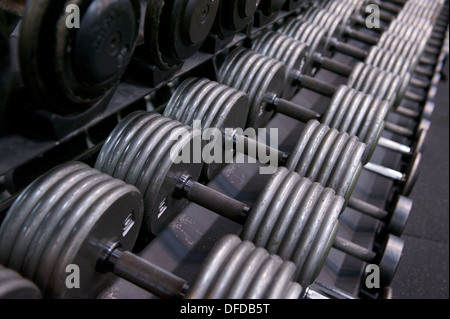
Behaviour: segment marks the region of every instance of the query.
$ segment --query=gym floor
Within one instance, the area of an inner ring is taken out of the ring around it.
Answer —
[[[402,237],[405,241],[404,255],[392,284],[394,298],[407,299],[417,298],[424,299],[438,299],[449,298],[449,86],[448,79],[440,83],[438,93],[435,100],[436,107],[432,119],[432,125],[428,135],[422,161],[420,175],[410,197],[414,200],[414,208]],[[448,60],[444,69],[447,75],[449,71]]]

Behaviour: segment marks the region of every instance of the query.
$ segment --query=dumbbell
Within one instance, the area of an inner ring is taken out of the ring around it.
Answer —
[[[343,18],[332,13],[325,12],[324,15],[327,18],[323,26],[318,26],[308,21],[296,20],[292,20],[286,23],[279,32],[285,34],[298,40],[307,43],[311,48],[312,52],[320,53],[326,56],[336,51],[364,61],[370,65],[374,61],[368,61],[369,52],[360,48],[340,41],[336,38],[332,36],[339,24]],[[377,50],[384,47],[394,52],[402,52],[402,55],[405,55],[404,60],[409,61],[409,72],[417,71],[418,57],[424,49],[424,43],[420,47],[418,44],[404,40],[395,35],[391,34],[385,33],[380,40],[376,49],[371,50]]]
[[[318,52],[324,51],[319,47],[325,45],[325,38],[326,34],[325,30],[307,22],[299,22],[293,21],[285,26],[280,32],[298,41],[306,43],[310,46],[310,53],[305,65],[309,67],[303,71],[307,74],[311,74],[315,67],[319,66],[324,69],[348,77],[347,85],[359,90],[365,90],[372,89],[371,92],[375,92],[379,98],[391,101],[392,106],[396,106],[405,95],[410,81],[410,75],[407,68],[409,64],[396,64],[392,53],[388,51],[383,51],[379,48],[374,48],[369,52],[360,49],[344,43],[337,45],[340,47],[355,49],[360,55],[359,57],[364,59],[365,64],[360,62],[352,68],[344,64],[328,59]],[[386,87],[381,86],[386,83],[389,76],[385,74],[385,79],[383,79],[383,74],[379,74],[381,70],[378,68],[383,68],[388,72],[395,71],[399,77],[396,85],[389,84],[390,90],[386,91]],[[379,92],[375,91],[381,87],[384,88]],[[423,86],[427,84],[418,83]],[[382,61],[378,57],[383,57]]]
[[[398,57],[389,51],[380,49],[379,47],[372,48],[370,52],[361,49],[338,41],[331,41],[335,46],[339,48],[338,52],[343,52],[359,59],[364,60],[365,64],[358,62],[354,68],[349,67],[345,64],[334,61],[323,56],[320,52],[325,51],[320,48],[326,45],[325,39],[326,33],[323,29],[307,22],[292,21],[279,31],[289,37],[291,37],[298,41],[304,42],[310,46],[310,54],[305,64],[310,67],[305,69],[305,73],[310,74],[318,64],[322,68],[341,75],[350,77],[346,84],[358,90],[367,89],[368,85],[373,90],[381,85],[376,81],[384,83],[381,75],[375,76],[369,73],[370,70],[377,70],[375,67],[385,68],[385,71],[395,72],[399,75],[398,84],[399,88],[391,87],[390,92],[397,92],[394,99],[393,95],[381,96],[385,92],[378,93],[380,98],[391,101],[392,106],[396,106],[405,97],[411,98],[411,96],[416,97],[406,90],[410,83],[411,76],[408,70],[409,62],[405,62],[405,64],[396,64]],[[429,85],[415,79],[414,83],[422,87]],[[408,60],[402,58],[404,62]]]
[[[227,218],[244,225],[240,237],[268,250],[284,259],[293,261],[297,266],[297,281],[304,286],[308,286],[318,274],[322,267],[337,231],[337,219],[344,206],[345,199],[337,194],[333,189],[327,188],[283,167],[278,168],[260,194],[251,209],[245,204],[199,183],[191,175],[191,170],[185,162],[181,165],[163,155],[154,156],[155,149],[152,145],[152,140],[166,141],[176,138],[173,132],[179,131],[180,126],[172,128],[172,134],[164,129],[180,122],[171,121],[158,131],[151,127],[155,121],[168,119],[157,114],[135,112],[123,120],[110,136],[101,151],[96,164],[96,168],[137,187],[144,195],[145,212],[144,219],[147,229],[154,232],[164,228],[163,222],[167,223],[177,215],[185,205],[178,204],[188,200]],[[180,154],[178,150],[186,147],[186,136],[177,139],[184,142],[173,150],[171,154]],[[161,171],[155,171],[154,167],[166,167],[170,165],[171,172],[167,175]],[[155,191],[153,180],[163,180],[164,185]],[[131,161],[121,156],[124,149],[128,150]],[[191,128],[185,125],[185,134],[192,138]],[[160,146],[155,152],[162,154],[167,153]],[[139,149],[137,153],[129,147],[132,145]],[[156,176],[149,178],[149,172]],[[166,134],[157,134],[165,130]]]
[[[336,51],[353,57],[359,59],[365,59],[368,53],[360,48],[340,41],[331,35],[337,33],[339,37],[339,26],[345,23],[345,15],[338,15],[328,12],[323,12],[324,20],[322,23],[325,30],[320,29],[310,38],[309,42],[305,40],[306,37],[304,32],[308,30],[307,25],[316,25],[308,21],[304,21],[296,19],[287,22],[279,32],[290,36],[307,43],[313,48],[313,51],[325,54],[330,54]],[[426,70],[416,68],[419,61],[418,57],[425,49],[425,42],[421,39],[422,42],[416,43],[402,39],[394,34],[384,33],[377,43],[379,47],[385,47],[395,52],[402,52],[403,55],[406,55],[405,60],[411,61],[411,71],[415,70],[418,72],[428,74]]]
[[[369,159],[383,130],[383,123],[388,113],[389,104],[356,91],[345,86],[335,87],[327,83],[301,75],[297,75],[297,80],[301,80],[304,86],[321,92],[328,96],[333,96],[330,106],[326,113],[321,116],[307,108],[301,107],[289,101],[279,98],[282,82],[286,78],[283,74],[283,65],[273,59],[249,50],[238,48],[227,56],[219,71],[219,81],[226,85],[245,92],[250,100],[250,110],[247,121],[246,127],[262,127],[268,122],[272,115],[274,110],[304,122],[313,118],[320,119],[322,123],[357,136],[368,145],[364,157],[364,161]],[[366,109],[368,100],[372,101],[372,106]],[[242,69],[249,70],[244,76]],[[396,125],[391,125],[391,128],[403,127]],[[396,78],[392,74],[390,78]]]
[[[365,164],[364,169],[368,171],[391,180],[393,181],[400,195],[408,196],[412,190],[419,174],[419,169],[422,156],[420,152],[415,152],[409,156],[408,160],[404,164],[401,170],[397,170],[385,167],[377,164],[371,163]]]
[[[42,298],[41,293],[34,283],[26,279],[21,276],[17,272],[10,269],[4,267],[0,264],[0,299],[38,299]]]
[[[20,271],[22,275],[33,280],[46,298],[95,298],[117,275],[161,298],[297,298],[302,290],[301,286],[293,281],[296,269],[293,263],[286,261],[233,235],[226,236],[216,244],[205,261],[200,276],[191,288],[185,280],[170,273],[130,252],[135,243],[143,216],[142,196],[135,187],[101,173],[82,163],[71,162],[56,167],[29,185],[14,203],[0,229],[0,260],[9,267]],[[69,264],[78,266],[81,274],[79,290],[66,287],[66,268]]]
[[[312,41],[320,41],[320,35],[304,31],[305,41],[299,41],[289,36],[271,31],[266,31],[256,38],[252,45],[252,50],[264,55],[271,57],[284,63],[287,69],[286,87],[283,91],[283,97],[290,100],[297,92],[299,88],[296,78],[300,75],[307,75],[311,74],[314,67],[320,66],[327,70],[349,78],[348,86],[355,85],[356,79],[361,83],[366,82],[370,83],[370,92],[382,99],[388,100],[392,100],[395,93],[395,88],[400,85],[400,80],[383,71],[391,72],[391,70],[380,70],[376,67],[383,67],[383,64],[380,65],[372,64],[372,57],[376,54],[371,52],[368,57],[366,64],[359,62],[352,68],[344,64],[324,57],[320,54],[309,49],[308,44],[313,44]],[[368,90],[368,87],[358,86],[363,90]],[[317,87],[313,85],[311,89]]]
[[[219,1],[209,0],[169,0],[159,0],[155,1],[147,1],[147,5],[145,14],[144,37],[144,54],[155,65],[162,70],[168,70],[180,67],[187,59],[197,52],[206,39],[215,21],[219,6]]]
[[[195,120],[201,120],[202,129],[213,127],[223,131],[227,128],[244,128],[249,108],[249,101],[247,95],[243,92],[207,79],[188,78],[176,90],[169,101],[164,111],[164,115],[190,126],[195,126]],[[343,87],[340,96],[344,97],[348,90],[358,103],[358,107],[348,107],[348,103],[343,103],[342,108],[349,111],[341,112],[337,103],[331,106],[325,118],[330,120],[326,124],[333,123],[331,127],[341,131],[345,131],[350,134],[356,131],[365,142],[373,140],[372,144],[376,142],[383,119],[377,112],[381,112],[376,105],[381,102],[357,92],[353,92]],[[210,179],[224,166],[212,164],[205,166],[205,176]],[[359,117],[364,116],[373,123],[365,123],[358,124],[362,119],[352,119],[356,110],[360,110]],[[278,156],[278,161],[284,164],[289,157],[283,153]],[[265,145],[252,145],[248,149],[264,149]],[[250,80],[253,84],[259,85],[258,81]],[[262,78],[269,79],[265,74],[261,73]],[[296,146],[291,154],[297,154]],[[333,114],[336,114],[336,119],[332,120]],[[255,142],[246,140],[246,144]],[[373,118],[378,116],[378,123]],[[350,117],[348,119],[342,118],[344,116]],[[280,84],[273,82],[276,86]]]
[[[388,234],[387,237],[379,250],[375,251],[364,248],[350,241],[337,237],[333,244],[333,248],[334,248],[351,256],[370,264],[378,264],[380,271],[380,287],[389,287],[396,272],[403,252],[404,244],[404,240],[392,234]]]
[[[242,98],[243,93],[215,82],[205,79],[188,78],[175,91],[167,105],[164,111],[164,115],[190,126],[194,125],[195,121],[200,121],[202,125],[201,129],[206,129],[212,127],[218,128],[222,131],[227,128],[236,127],[235,123],[241,123],[246,120],[241,117],[236,116],[238,110],[245,114]],[[389,225],[389,229],[403,229],[408,216],[403,210],[398,213],[405,216],[394,216],[396,213],[381,215],[378,208],[374,214],[373,210],[361,210],[368,215],[383,220]],[[248,149],[264,149],[266,145],[248,139],[244,142],[248,145],[257,144],[253,147],[247,146]],[[219,172],[210,166],[205,164],[207,179],[211,179]],[[279,152],[278,157],[280,162],[287,158],[287,154],[272,149],[268,152]],[[248,150],[242,150],[248,154]],[[218,168],[223,168],[220,164]],[[351,197],[349,203],[353,201]],[[294,150],[293,153],[299,153]]]
[[[413,207],[413,201],[408,197],[401,195],[396,195],[392,205],[386,209],[382,209],[374,205],[353,196],[348,200],[347,206],[357,211],[381,221],[384,223],[384,227],[383,231],[390,234],[400,237],[403,232]]]
[[[71,21],[71,10],[66,10],[71,1],[44,0],[42,1],[27,1],[20,28],[18,48],[19,60],[22,77],[26,87],[30,93],[33,101],[43,108],[62,115],[70,115],[82,113],[113,92],[126,68],[133,52],[139,28],[140,14],[140,2],[136,0],[116,0],[112,1],[90,0],[77,1],[80,12],[80,28],[70,28],[66,26],[66,21]]]
[[[283,98],[288,99],[292,98],[297,91],[299,86],[295,84],[294,80],[297,74],[308,73],[308,66],[306,60],[307,55],[312,55],[312,64],[319,63],[326,69],[351,78],[355,78],[353,74],[358,74],[357,85],[359,88],[364,81],[364,75],[370,74],[362,63],[357,63],[356,67],[353,69],[344,64],[328,59],[317,53],[309,53],[307,44],[296,40],[285,35],[270,31],[262,33],[253,43],[252,49],[261,54],[271,57],[284,63],[286,67],[286,71],[287,76],[283,90]],[[396,54],[392,52],[374,47],[370,52],[366,60],[368,64],[372,64],[380,68],[399,75],[403,79],[400,91],[397,96],[401,99],[409,85],[409,79],[411,78],[406,76],[407,69],[409,64]],[[399,114],[411,117],[422,115],[403,106],[399,106],[394,110]],[[394,94],[393,90],[388,94],[389,95]],[[384,76],[382,72],[378,77]],[[398,61],[406,63],[394,63]],[[383,80],[389,84],[387,79]],[[378,78],[372,75],[375,80]]]

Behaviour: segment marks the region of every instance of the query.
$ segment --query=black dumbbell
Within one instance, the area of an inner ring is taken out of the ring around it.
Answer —
[[[216,244],[205,261],[197,282],[191,287],[182,279],[130,252],[135,243],[143,217],[143,207],[142,196],[136,188],[78,162],[70,162],[57,167],[36,180],[25,189],[10,209],[6,218],[0,228],[0,260],[7,266],[20,271],[22,275],[33,280],[46,298],[93,298],[107,286],[117,275],[162,298],[298,298],[302,290],[301,286],[294,282],[295,265],[286,261],[232,235],[226,236]],[[79,289],[69,289],[66,284],[66,268],[69,264],[78,266],[81,274]],[[227,277],[234,274],[232,281]]]
[[[192,0],[183,1],[181,0],[171,0],[169,1],[157,0],[155,1],[148,1],[145,13],[144,36],[144,53],[140,53],[152,63],[162,70],[168,70],[175,69],[181,66],[186,60],[197,52],[206,39],[213,25],[216,18],[219,6],[219,1],[209,0],[202,1]]]
[[[231,38],[237,33],[245,29],[252,21],[252,19],[259,5],[259,0],[232,0],[230,1],[220,1],[217,15],[211,31],[218,35],[223,40]]]
[[[4,267],[0,264],[0,299],[38,299],[42,298],[41,293],[34,283],[24,278],[18,273],[10,269]]]
[[[82,113],[111,94],[117,85],[129,62],[133,53],[139,28],[140,14],[140,2],[136,0],[119,0],[106,2],[99,0],[85,0],[77,2],[81,15],[79,28],[70,28],[65,25],[72,12],[66,12],[67,1],[44,0],[42,1],[27,1],[25,10],[20,27],[18,49],[20,67],[23,80],[32,98],[32,102],[57,114],[70,115]]]

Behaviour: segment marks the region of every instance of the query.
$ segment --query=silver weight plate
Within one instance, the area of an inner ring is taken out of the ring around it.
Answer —
[[[228,128],[244,128],[247,120],[247,116],[249,109],[249,101],[247,95],[243,92],[207,79],[187,78],[176,90],[169,101],[164,111],[164,115],[178,121],[190,126],[194,126],[194,121],[201,121],[201,130],[216,128],[223,132]],[[203,175],[209,180],[213,179],[224,166],[225,161],[223,153],[222,161],[218,163],[205,164],[203,168]],[[206,140],[202,143],[208,143]]]
[[[140,229],[143,215],[143,204],[141,195],[136,188],[97,171],[84,164],[76,162],[70,162],[55,168],[29,185],[12,206],[0,230],[0,235],[2,239],[1,258],[6,266],[19,270],[25,277],[33,280],[41,290],[44,296],[50,298],[93,298],[113,279],[113,275],[97,272],[96,267],[100,256],[103,252],[105,241],[119,241],[126,250],[132,250]],[[82,274],[80,281],[80,289],[69,289],[66,285],[66,267],[72,264],[78,265]]]
[[[221,83],[235,88],[244,92],[248,95],[250,102],[250,110],[246,126],[256,128],[264,127],[268,122],[273,114],[273,110],[269,106],[264,97],[268,93],[273,93],[280,96],[283,89],[284,81],[286,77],[286,69],[283,63],[250,50],[241,48],[237,48],[230,54],[227,57],[219,72],[219,78]]]
[[[5,268],[0,265],[0,300],[7,299],[41,299],[42,297],[41,293],[37,286],[32,282],[24,278],[18,273],[10,269]]]
[[[104,145],[96,162],[96,168],[137,187],[143,195],[145,207],[144,223],[146,231],[156,234],[163,230],[184,207],[187,203],[186,199],[174,196],[176,185],[182,175],[189,174],[194,181],[199,178],[203,165],[201,154],[193,152],[201,149],[201,131],[193,131],[191,127],[184,125],[179,122],[155,113],[139,111],[129,115],[115,128]],[[176,155],[187,157],[180,162],[173,160]]]
[[[295,265],[288,261],[282,261],[280,257],[269,254],[266,250],[247,241],[242,241],[235,235],[227,235],[216,244],[208,255],[203,264],[198,277],[185,298],[192,299],[298,299],[302,290],[301,286],[294,282]]]
[[[332,228],[326,226],[335,223],[343,207],[344,201],[343,197],[335,196],[334,190],[326,189],[322,186],[293,172],[288,172],[287,168],[279,168],[258,198],[250,214],[241,234],[241,238],[254,242],[256,246],[264,247],[271,253],[278,255],[283,259],[293,261],[298,268],[297,275],[301,272],[303,276],[297,277],[297,281],[305,287],[312,283],[314,275],[318,270],[314,267],[302,270],[304,264],[317,266],[317,262],[327,258],[322,254],[328,254],[327,250],[321,250],[327,242]],[[318,241],[317,237],[321,238],[322,242]],[[307,260],[313,257],[313,261]],[[312,249],[316,250],[310,254]]]
[[[306,60],[310,53],[309,48],[307,44],[296,40],[293,38],[277,32],[269,31],[265,31],[255,40],[251,49],[263,55],[271,57],[283,63],[286,68],[286,81],[283,90],[282,97],[289,100],[293,98],[293,97],[299,89],[298,85],[295,84],[292,78],[292,72],[297,71],[302,73],[305,72]]]

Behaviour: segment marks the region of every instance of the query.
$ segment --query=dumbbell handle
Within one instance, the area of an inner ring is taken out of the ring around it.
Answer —
[[[243,145],[245,149],[241,150],[237,149],[237,151],[241,151],[245,155],[253,157],[258,160],[258,154],[262,153],[265,154],[272,154],[277,153],[278,162],[280,166],[285,165],[289,155],[284,152],[275,149],[271,147],[264,143],[260,143],[260,142],[254,139],[249,138],[246,136],[241,135],[237,135],[233,133],[231,135],[227,132],[223,132],[222,134],[224,138],[224,142],[229,139],[233,141],[235,148],[237,144],[238,145]],[[255,154],[251,154],[250,150],[255,152]]]
[[[321,66],[321,68],[328,70],[332,72],[343,76],[346,77],[350,76],[353,70],[352,67],[323,56],[320,53],[316,52],[312,54],[312,61],[317,64]]]
[[[393,180],[402,182],[406,181],[406,175],[403,173],[393,169],[387,167],[372,163],[368,162],[364,167],[364,169],[376,174]]]
[[[397,14],[401,12],[403,8],[400,6],[394,4],[390,4],[385,2],[382,2],[378,0],[371,0],[367,5],[374,4],[378,6],[382,9],[390,12],[394,14]]]
[[[106,268],[118,276],[144,289],[161,298],[172,299],[183,298],[188,290],[189,287],[186,281],[164,270],[142,258],[128,251],[123,251],[117,243],[113,243],[108,246],[114,248],[108,255],[103,265],[106,265]]]
[[[245,204],[195,181],[189,175],[185,175],[180,178],[175,194],[180,195],[192,202],[210,210],[220,215],[236,222],[240,224],[244,223],[248,215],[250,208]]]
[[[413,130],[398,125],[390,122],[385,122],[385,130],[389,131],[398,135],[406,137],[413,137],[415,134]]]
[[[378,142],[378,146],[394,151],[407,155],[412,155],[413,150],[409,146],[393,141],[383,137],[380,137],[380,138]]]
[[[365,214],[372,217],[376,219],[382,220],[386,219],[389,215],[389,212],[369,203],[366,202],[362,200],[351,197],[348,202],[347,206]]]
[[[337,236],[333,243],[333,247],[338,250],[359,259],[369,263],[375,262],[377,256],[376,253],[368,249]]]
[[[292,71],[291,73],[294,83],[295,83],[302,87],[313,91],[328,97],[332,97],[335,93],[337,89],[335,85],[330,84],[324,81],[319,80],[310,76],[305,75],[298,71]]]
[[[264,96],[264,100],[272,107],[278,112],[286,115],[293,118],[305,123],[313,119],[320,119],[321,115],[307,108],[294,103],[284,99],[280,98],[275,94],[268,91]]]

